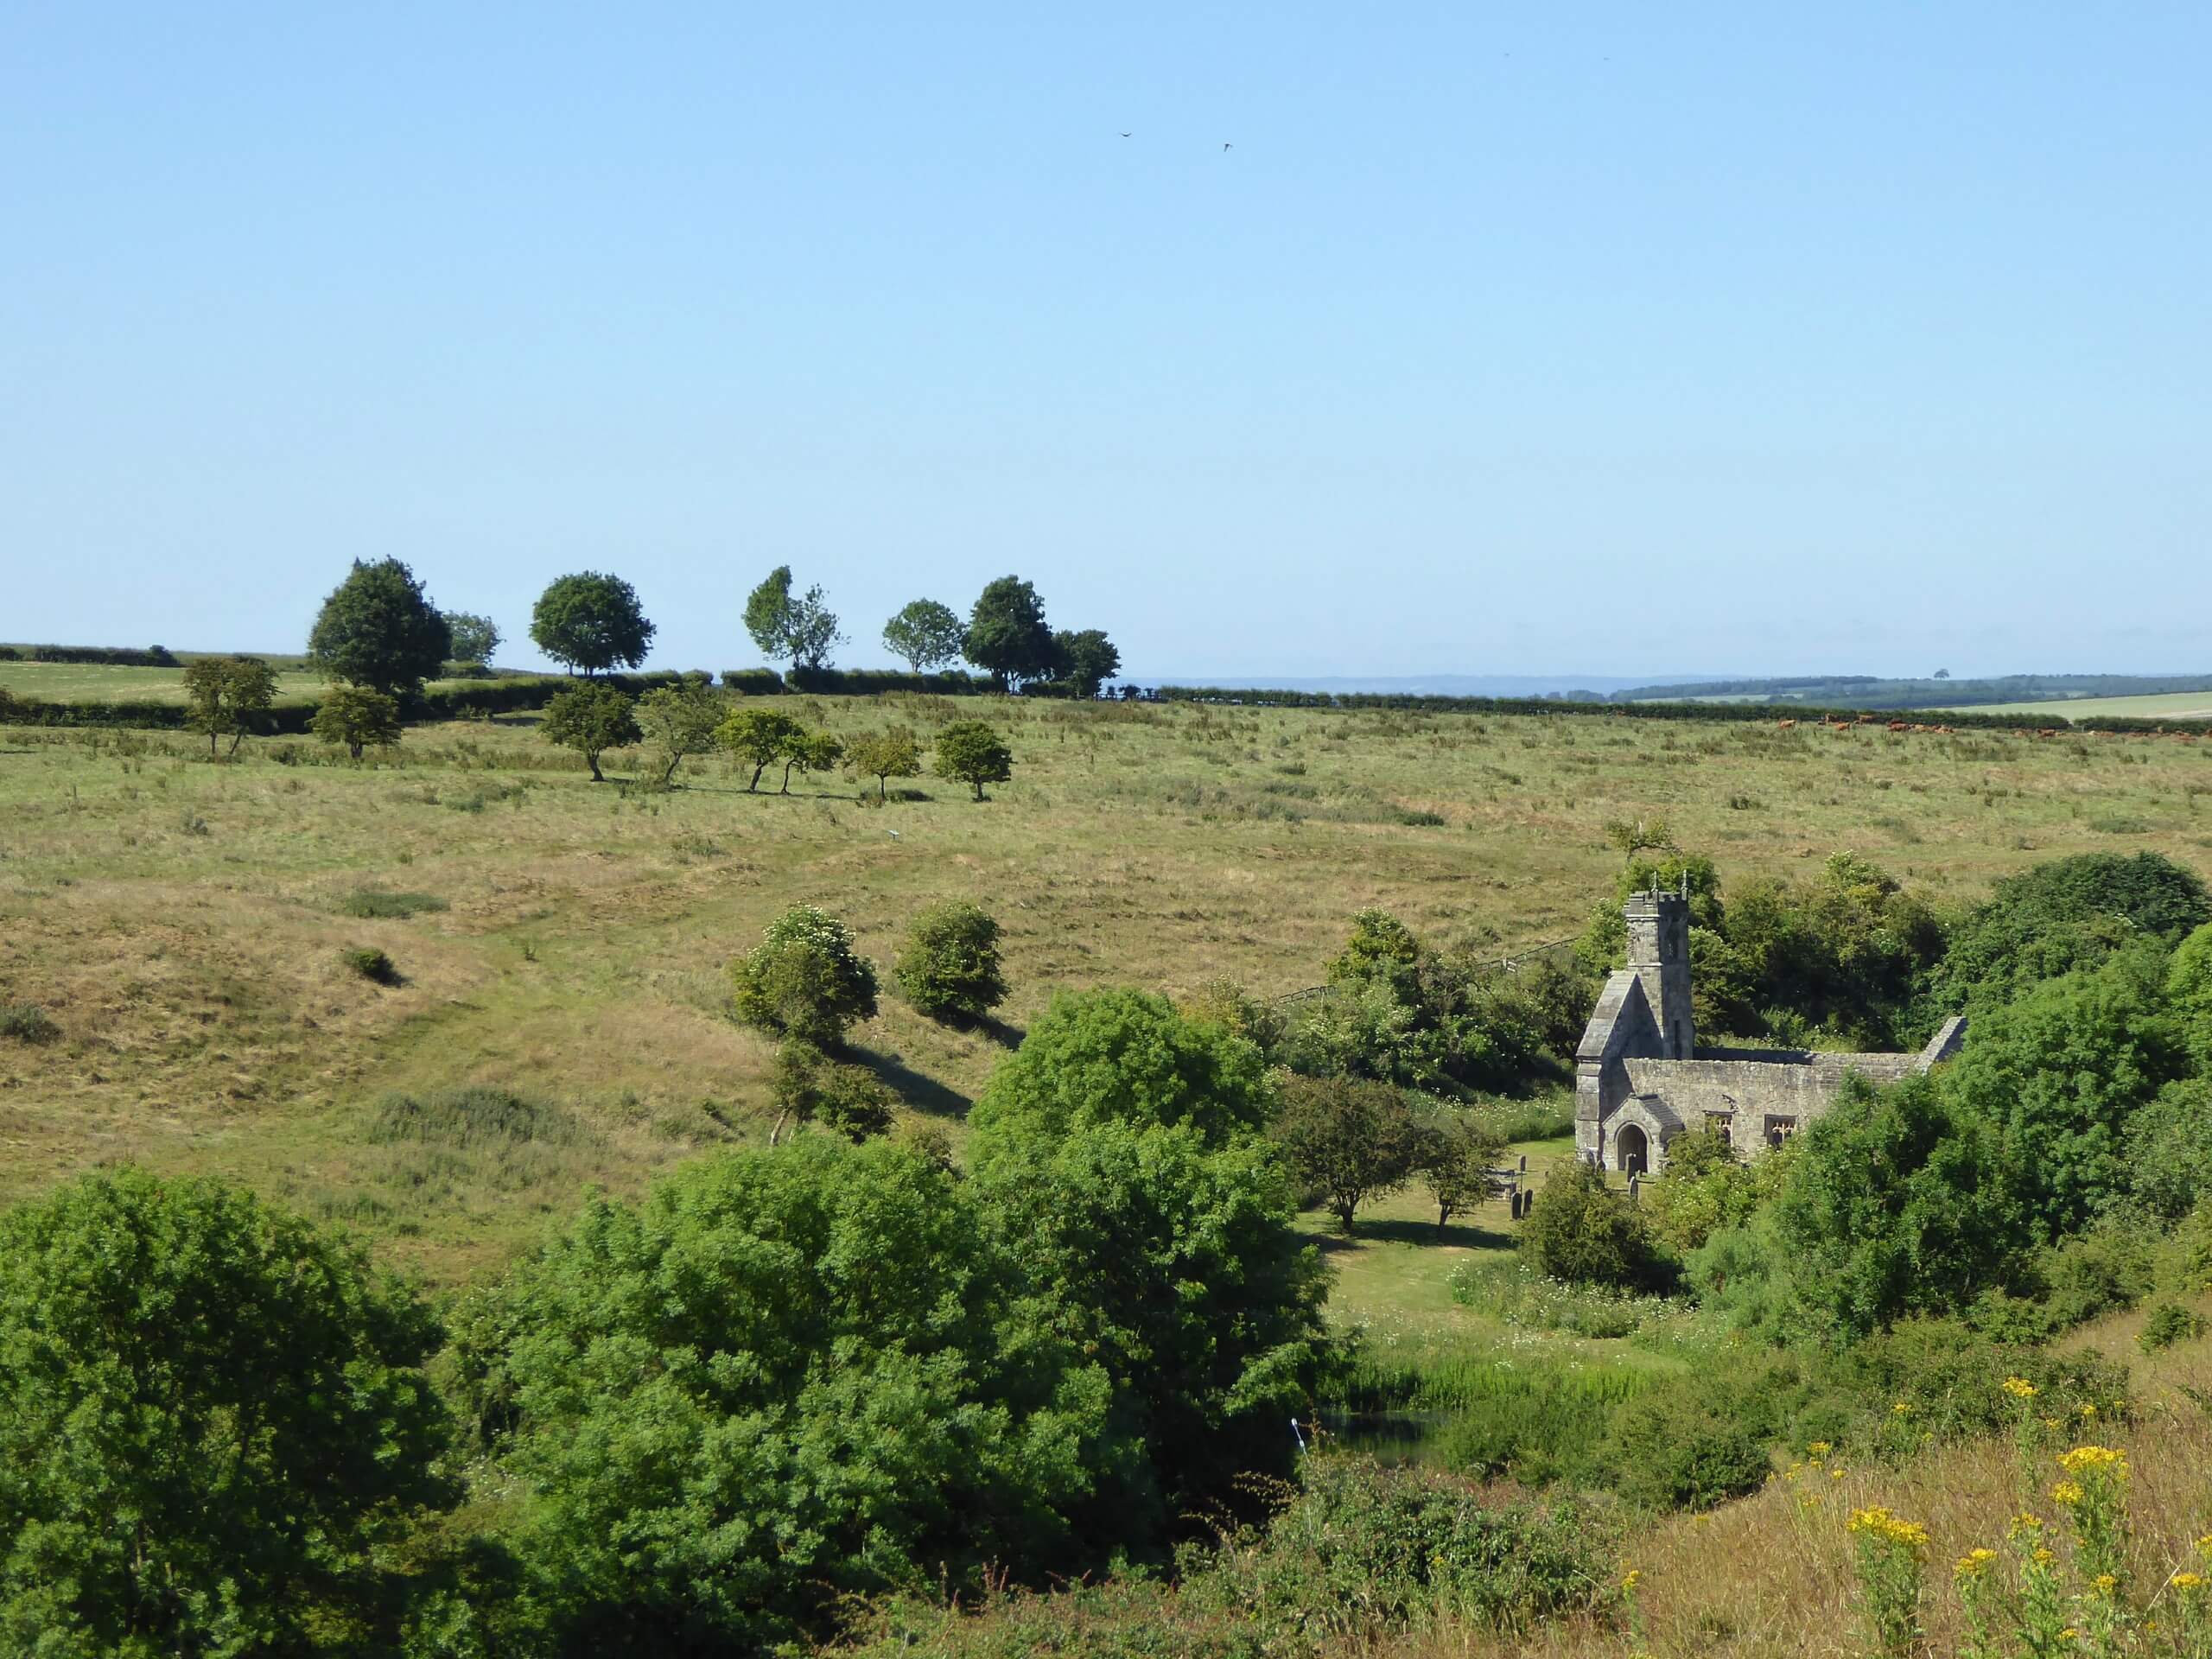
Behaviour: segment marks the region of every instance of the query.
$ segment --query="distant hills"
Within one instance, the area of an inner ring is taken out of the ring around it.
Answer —
[[[1643,681],[1592,675],[1460,675],[1301,677],[1193,676],[1159,677],[1158,683],[1336,694],[1453,697],[1544,698],[1607,702],[1710,702],[1802,704],[1809,708],[1866,710],[1954,709],[1990,705],[2212,691],[2212,673],[2149,675],[2027,674],[1972,679],[1904,678],[1844,675],[1726,678],[1712,677]]]

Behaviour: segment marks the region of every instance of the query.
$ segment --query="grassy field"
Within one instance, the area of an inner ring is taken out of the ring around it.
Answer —
[[[0,688],[19,697],[59,703],[184,702],[183,668],[125,667],[0,660]],[[298,704],[318,700],[327,684],[327,677],[292,659],[278,662],[278,703]],[[434,686],[465,686],[476,681],[435,681]]]
[[[884,808],[855,803],[849,781],[753,797],[723,762],[697,766],[671,794],[592,784],[524,720],[412,729],[392,765],[350,767],[308,740],[250,741],[236,765],[212,765],[190,737],[0,728],[0,1004],[38,1004],[60,1027],[46,1044],[0,1039],[0,1194],[25,1192],[101,1160],[224,1173],[365,1232],[391,1258],[448,1284],[485,1272],[594,1185],[621,1192],[700,1148],[761,1136],[768,1049],[724,1017],[725,967],[788,904],[812,900],[844,916],[885,966],[914,912],[943,897],[978,899],[1005,923],[1015,1034],[1057,988],[1128,982],[1178,993],[1224,976],[1267,995],[1314,984],[1360,906],[1384,905],[1437,942],[1503,950],[1576,932],[1618,866],[1604,822],[1658,816],[1732,875],[1797,872],[1847,847],[1956,900],[2037,860],[2075,850],[2154,849],[2212,871],[2212,746],[1550,717],[791,698],[790,711],[839,729],[986,712],[1009,732],[1018,776],[984,804],[933,779]],[[1003,1051],[993,1036],[936,1027],[887,995],[880,1017],[855,1033],[865,1058],[920,1111],[957,1122]],[[442,1144],[390,1134],[383,1097],[468,1084],[509,1088],[551,1107],[527,1141]],[[1440,1267],[1370,1271],[1364,1243],[1344,1259],[1344,1305],[1444,1304]],[[359,944],[386,950],[404,982],[383,988],[350,972],[340,952]],[[346,914],[360,889],[426,896],[409,918]]]
[[[2154,719],[2164,717],[2212,717],[2212,690],[2135,696],[2072,699],[1977,706],[1963,712],[2000,715],[2053,715],[2075,718],[2124,717]]]

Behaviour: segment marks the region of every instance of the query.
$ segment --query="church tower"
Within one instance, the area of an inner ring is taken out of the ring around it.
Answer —
[[[1633,894],[1623,909],[1628,933],[1628,967],[1641,981],[1646,1001],[1660,1028],[1661,1049],[1658,1058],[1683,1060],[1694,1058],[1694,1042],[1689,963],[1689,905],[1686,878],[1679,893],[1669,893],[1656,887]]]

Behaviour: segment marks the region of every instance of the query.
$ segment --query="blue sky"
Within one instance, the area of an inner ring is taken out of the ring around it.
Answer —
[[[745,592],[778,563],[825,587],[868,664],[884,616],[918,594],[965,606],[992,575],[1029,575],[1058,626],[1106,627],[1139,675],[2211,669],[2212,8],[2011,4],[971,7],[16,4],[0,30],[0,639],[296,650],[319,601],[354,557],[403,556],[445,606],[490,611],[526,663],[529,604],[550,577],[586,567],[628,575],[661,626],[657,664],[720,668],[758,660],[738,618]]]

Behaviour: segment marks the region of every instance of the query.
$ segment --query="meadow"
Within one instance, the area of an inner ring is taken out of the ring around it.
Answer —
[[[185,702],[184,666],[168,668],[0,660],[0,690],[22,699],[56,703],[108,703],[139,702],[181,704]],[[304,704],[318,701],[329,683],[325,673],[307,668],[302,658],[268,657],[277,675],[277,702],[280,706]],[[467,679],[430,681],[432,687],[459,689],[473,683]]]
[[[1016,778],[977,804],[961,785],[918,779],[879,807],[839,777],[753,796],[728,761],[690,761],[670,792],[636,786],[637,755],[618,756],[601,786],[523,718],[412,728],[395,753],[356,767],[309,739],[252,740],[226,766],[186,735],[0,728],[0,1004],[36,1004],[59,1027],[54,1041],[0,1041],[0,1192],[19,1196],[100,1162],[227,1173],[321,1217],[345,1220],[434,1283],[465,1281],[494,1267],[591,1185],[622,1192],[702,1147],[765,1137],[767,1046],[726,1018],[726,964],[789,904],[812,901],[845,918],[886,967],[909,918],[938,899],[975,899],[1002,921],[1012,994],[996,1031],[952,1031],[889,996],[857,1038],[861,1056],[918,1111],[957,1124],[998,1058],[1056,989],[1128,982],[1180,995],[1220,978],[1268,997],[1315,984],[1358,908],[1381,905],[1436,943],[1507,953],[1577,933],[1620,864],[1606,823],[1664,818],[1681,844],[1712,852],[1726,876],[1792,872],[1847,847],[1953,901],[1973,899],[2004,873],[2072,850],[2153,849],[2212,869],[2212,745],[1808,730],[1586,716],[1511,717],[1011,702],[988,705],[1014,746]],[[448,1147],[379,1135],[381,1102],[474,1084],[508,1090],[549,1108],[537,1128]],[[779,708],[839,732],[900,721],[923,730],[973,708],[938,699],[788,699]],[[400,982],[375,984],[340,960],[359,945],[386,951]]]
[[[2196,718],[2212,715],[2212,692],[2196,691],[2126,696],[2063,699],[1974,706],[1971,713],[1993,715],[2053,715],[2077,719],[2118,718]]]

